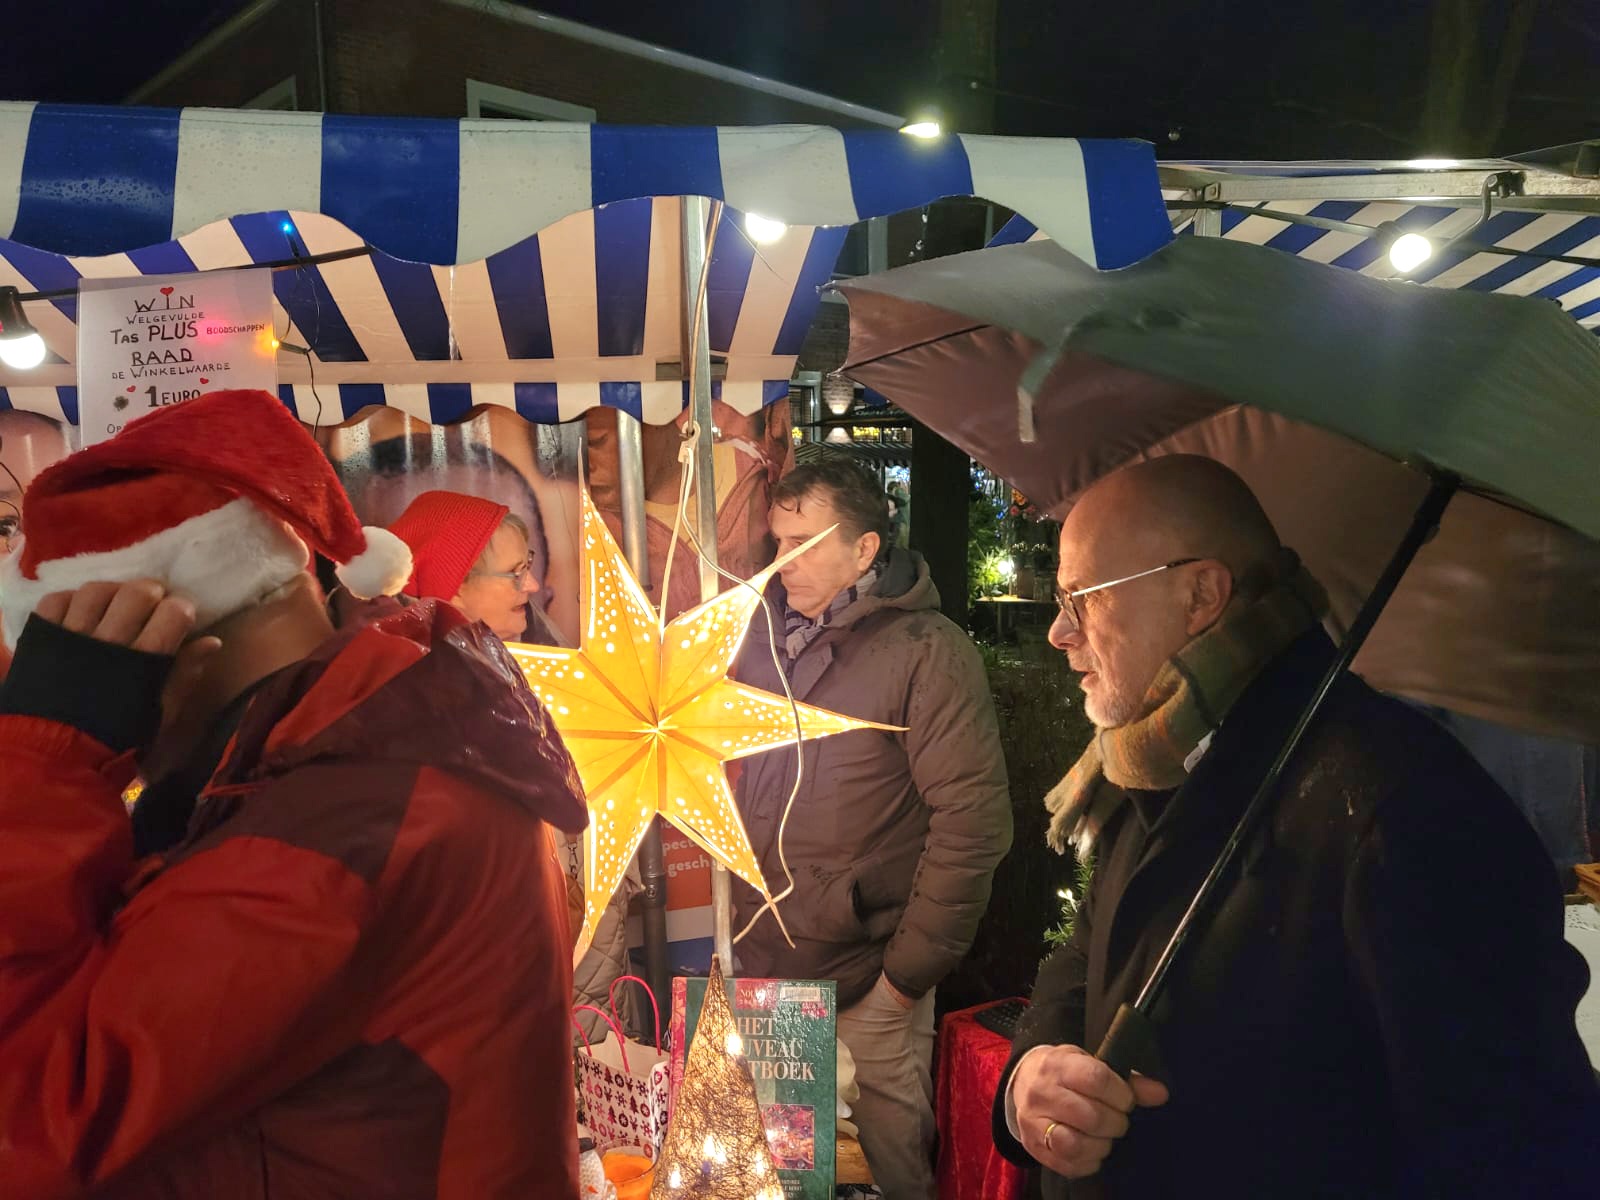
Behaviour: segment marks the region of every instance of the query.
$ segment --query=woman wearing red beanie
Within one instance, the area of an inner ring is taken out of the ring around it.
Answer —
[[[404,592],[415,597],[445,599],[471,619],[485,623],[502,640],[520,640],[528,623],[528,601],[541,587],[534,575],[527,528],[505,505],[465,494],[431,490],[417,496],[389,529],[410,547],[415,568]]]

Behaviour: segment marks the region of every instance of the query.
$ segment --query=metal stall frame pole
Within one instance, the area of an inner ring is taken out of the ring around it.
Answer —
[[[1223,234],[1220,209],[1201,208],[1194,211],[1192,215],[1194,236],[1215,237],[1220,238]]]
[[[650,822],[637,852],[644,891],[642,917],[646,981],[657,998],[671,995],[666,912],[666,875],[660,818]],[[642,422],[628,413],[616,409],[619,489],[624,553],[637,579],[648,580],[649,566],[644,484]]]
[[[695,470],[694,486],[696,533],[704,558],[698,557],[702,600],[710,599],[720,592],[717,558],[717,516],[707,300],[701,277],[707,269],[707,226],[712,204],[704,197],[686,197],[681,200],[684,278],[685,332],[690,341],[685,356],[691,389],[690,406],[695,438],[694,454]],[[713,864],[711,889],[714,949],[724,975],[733,976],[731,875],[722,864]]]

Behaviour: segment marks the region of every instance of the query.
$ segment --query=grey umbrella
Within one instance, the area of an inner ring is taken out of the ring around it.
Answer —
[[[1257,469],[1242,472],[1263,494],[1269,513],[1344,603],[1340,652],[1258,790],[1134,1007],[1119,1015],[1101,1055],[1123,1071],[1149,1061],[1153,1036],[1143,1019],[1243,841],[1267,810],[1278,778],[1339,673],[1350,665],[1459,488],[1468,493],[1423,559],[1425,585],[1401,594],[1410,627],[1428,636],[1430,687],[1397,689],[1530,727],[1600,741],[1600,709],[1593,684],[1600,662],[1600,525],[1600,346],[1552,303],[1376,280],[1267,249],[1213,239],[1181,238],[1136,266],[1098,273],[1049,242],[1008,246],[921,263],[840,286],[852,309],[848,375],[880,391],[1058,514],[1081,489],[1120,465],[1153,453],[1195,448]],[[1556,694],[1478,694],[1450,664],[1499,641],[1513,644],[1507,660],[1528,680],[1561,678]],[[1458,601],[1491,622],[1452,623]],[[1305,527],[1319,535],[1304,546],[1295,533]],[[1372,494],[1392,492],[1375,510]]]
[[[1464,489],[1398,589],[1356,666],[1375,686],[1524,730],[1591,743],[1600,736],[1600,469],[1600,344],[1549,302],[1380,281],[1274,251],[1217,239],[1183,238],[1140,264],[1118,272],[1098,273],[1046,241],[924,262],[842,286],[852,310],[848,374],[887,395],[1059,516],[1083,487],[1126,461],[1173,450],[1205,453],[1229,463],[1253,486],[1281,531],[1330,591],[1336,632],[1349,626],[1392,553],[1394,532],[1414,511],[1435,471],[1461,477]],[[1019,403],[1017,387],[1031,367],[1036,377],[1031,403]],[[1020,437],[1031,414],[1036,441]]]

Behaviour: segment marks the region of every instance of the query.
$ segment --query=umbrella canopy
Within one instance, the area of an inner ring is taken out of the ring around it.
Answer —
[[[339,423],[367,405],[387,404],[436,423],[454,421],[481,403],[513,408],[531,421],[568,420],[601,403],[664,424],[684,406],[680,196],[706,196],[728,205],[715,236],[707,296],[715,395],[743,413],[785,398],[798,352],[850,225],[952,196],[979,196],[1019,211],[1084,261],[1111,268],[1135,261],[1170,238],[1150,146],[1132,142],[949,136],[924,143],[889,130],[841,131],[817,127],[630,128],[513,121],[370,118],[304,113],[103,108],[0,103],[0,285],[66,294],[27,306],[53,357],[31,373],[0,368],[0,402],[76,423],[76,281],[236,267],[371,246],[371,255],[281,270],[273,279],[282,341],[311,351],[280,356],[281,395],[306,422]],[[746,212],[788,224],[780,240],[758,246],[743,231]]]
[[[1255,487],[1279,528],[1331,590],[1336,621],[1349,621],[1395,546],[1428,482],[1418,465],[1458,473],[1471,491],[1447,511],[1439,536],[1422,551],[1355,666],[1373,685],[1516,727],[1589,741],[1600,738],[1600,544],[1600,476],[1591,458],[1600,437],[1600,346],[1552,303],[1391,283],[1218,239],[1183,238],[1126,271],[1096,273],[1047,241],[1008,246],[918,264],[841,286],[853,313],[847,374],[887,395],[1058,515],[1085,486],[1119,466],[1151,454],[1195,450],[1229,462]],[[1017,383],[1043,350],[1063,350],[1032,406],[1037,441],[1019,438]]]

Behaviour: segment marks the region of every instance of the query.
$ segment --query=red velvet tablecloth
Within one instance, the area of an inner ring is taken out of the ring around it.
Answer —
[[[939,1050],[936,1110],[939,1141],[938,1183],[940,1200],[1015,1200],[1023,1194],[1024,1173],[1000,1155],[993,1142],[991,1112],[998,1084],[1010,1054],[1009,1041],[978,1024],[974,1016],[988,1005],[946,1015],[942,1025]]]

